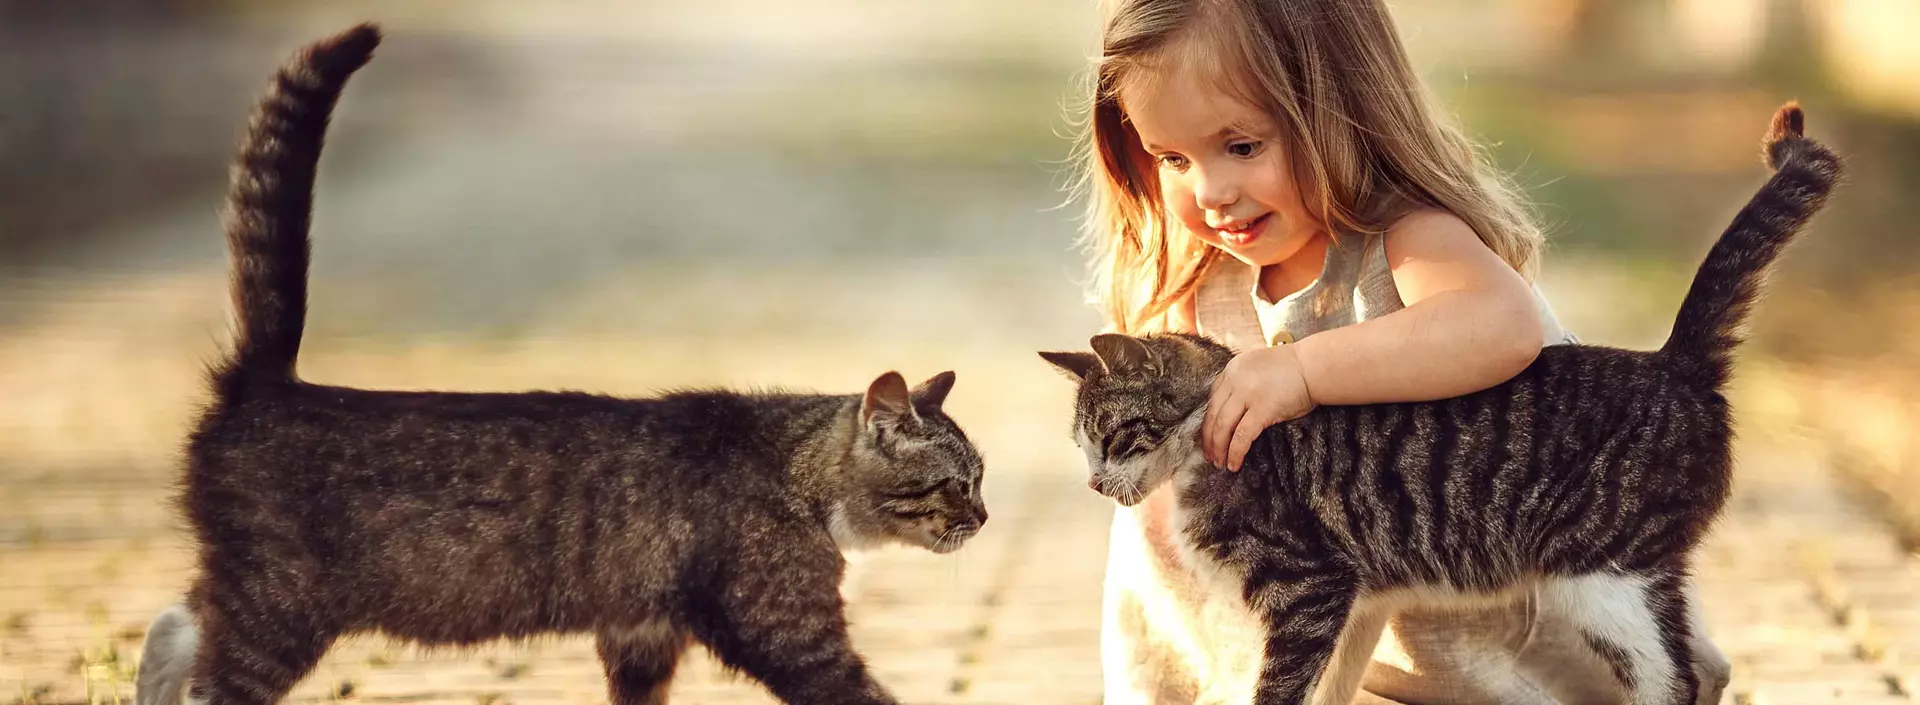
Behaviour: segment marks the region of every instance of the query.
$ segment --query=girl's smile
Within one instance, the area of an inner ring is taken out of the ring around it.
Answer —
[[[1252,244],[1262,236],[1270,219],[1270,214],[1264,214],[1254,218],[1233,220],[1213,226],[1222,241],[1227,245],[1234,248],[1245,248]]]

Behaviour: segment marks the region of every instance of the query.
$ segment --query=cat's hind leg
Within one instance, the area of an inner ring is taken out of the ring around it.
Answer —
[[[1391,613],[1385,604],[1368,604],[1367,600],[1361,598],[1354,606],[1347,621],[1336,642],[1331,660],[1317,681],[1311,701],[1315,705],[1348,705],[1356,697]]]
[[[199,630],[192,613],[183,603],[169,606],[154,618],[148,627],[136,678],[135,705],[182,705],[186,693],[188,677],[196,657],[199,643]]]
[[[1698,685],[1690,654],[1689,618],[1681,577],[1671,574],[1596,573],[1546,580],[1541,587],[1541,599],[1555,603],[1551,607],[1568,616],[1590,647],[1611,666],[1633,705],[1692,705]]]
[[[898,701],[876,681],[851,642],[839,589],[840,574],[837,548],[824,544],[816,551],[790,544],[781,552],[771,547],[753,560],[744,561],[728,582],[698,604],[690,621],[694,634],[725,664],[763,683],[775,696],[788,703],[833,703],[837,705],[898,705]]]
[[[278,702],[319,663],[337,634],[293,610],[282,609],[216,592],[212,603],[198,602],[191,609],[199,624],[200,635],[188,696],[189,702],[210,705],[268,705]]]
[[[1694,705],[1718,705],[1731,677],[1732,666],[1729,660],[1714,642],[1708,637],[1704,615],[1700,608],[1699,593],[1696,581],[1687,579],[1684,586],[1690,639],[1689,646],[1692,665],[1699,683]]]
[[[637,629],[597,634],[596,649],[608,679],[611,705],[666,705],[674,671],[689,643],[688,636],[675,630],[649,625]]]

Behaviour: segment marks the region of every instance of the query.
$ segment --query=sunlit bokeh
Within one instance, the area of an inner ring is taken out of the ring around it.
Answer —
[[[1111,503],[1084,489],[1082,457],[1067,435],[1068,385],[1032,352],[1081,346],[1101,324],[1087,300],[1069,155],[1082,69],[1098,48],[1095,0],[561,0],[0,0],[0,703],[126,703],[145,623],[183,588],[191,558],[169,498],[185,427],[205,397],[202,372],[227,339],[226,261],[218,222],[231,148],[264,80],[295,46],[367,18],[384,22],[389,38],[342,98],[323,163],[315,215],[312,301],[299,373],[308,380],[366,387],[483,390],[562,388],[635,395],[696,384],[856,391],[882,371],[959,373],[948,408],[984,449],[993,522],[969,548],[948,557],[893,549],[859,559],[847,583],[857,642],[884,681],[910,703],[1098,703],[1098,612]],[[1735,390],[1743,430],[1739,496],[1697,568],[1714,637],[1736,666],[1728,703],[1905,702],[1920,689],[1920,258],[1920,5],[1913,0],[1409,0],[1392,3],[1415,60],[1442,100],[1530,192],[1553,239],[1541,281],[1561,318],[1590,343],[1657,346],[1704,248],[1765,176],[1757,144],[1774,107],[1799,98],[1811,132],[1851,159],[1850,181],[1785,262],[1758,316]],[[607,696],[588,641],[573,638],[446,653],[362,638],[341,646],[295,693],[296,699],[468,703],[601,703]],[[725,678],[701,657],[678,680],[678,703],[771,703],[755,686]]]

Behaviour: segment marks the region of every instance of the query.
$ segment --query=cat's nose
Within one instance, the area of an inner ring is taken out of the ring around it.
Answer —
[[[1089,477],[1088,484],[1089,488],[1097,492],[1100,492],[1100,479],[1098,475],[1090,475]]]

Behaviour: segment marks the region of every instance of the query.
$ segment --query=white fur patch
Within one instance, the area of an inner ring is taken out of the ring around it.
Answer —
[[[1636,702],[1657,702],[1674,688],[1677,674],[1662,644],[1661,630],[1648,602],[1648,579],[1641,576],[1610,574],[1592,574],[1544,581],[1541,587],[1541,597],[1569,616],[1581,631],[1623,651],[1628,659]]]
[[[862,536],[852,528],[847,518],[844,503],[835,503],[830,511],[828,522],[829,533],[836,546],[842,551],[857,551],[875,548],[881,541]]]
[[[188,697],[189,673],[194,662],[200,639],[198,625],[192,614],[184,605],[174,604],[162,611],[149,625],[136,678],[135,705],[179,705],[184,701],[189,705],[201,705],[201,701]]]
[[[1076,427],[1075,432],[1075,443],[1082,450],[1087,462],[1087,470],[1090,475],[1098,476],[1102,469],[1098,446],[1092,443],[1087,435],[1084,427]]]

